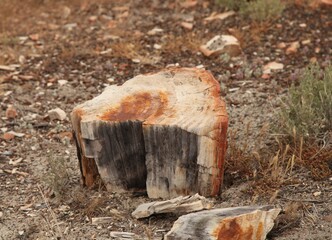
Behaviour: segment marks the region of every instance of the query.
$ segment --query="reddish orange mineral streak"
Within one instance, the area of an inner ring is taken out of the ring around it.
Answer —
[[[144,121],[148,119],[151,120],[161,116],[168,105],[168,97],[166,93],[159,91],[157,95],[149,92],[140,92],[133,95],[127,96],[121,100],[120,104],[117,106],[108,110],[100,116],[100,120],[111,121],[118,121],[135,120]]]
[[[249,226],[248,228],[244,228],[235,220],[237,219],[230,219],[228,220],[224,219],[217,228],[214,232],[214,237],[219,240],[231,240],[235,239],[240,240],[252,239],[252,237],[254,233],[253,227]],[[256,236],[258,240],[262,236]]]

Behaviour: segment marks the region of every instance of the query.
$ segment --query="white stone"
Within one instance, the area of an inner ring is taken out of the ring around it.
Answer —
[[[320,196],[322,192],[318,191],[319,192],[314,192],[313,194],[315,197]]]
[[[200,46],[200,49],[203,54],[208,57],[210,56],[214,56],[218,54],[227,53],[229,56],[234,57],[240,55],[242,52],[238,39],[231,35],[217,35],[210,40],[204,45]]]
[[[163,29],[155,27],[156,28],[154,28],[147,32],[149,33],[146,34],[151,35],[156,35],[158,33],[162,33],[163,31]]]
[[[162,48],[162,46],[158,44],[154,44],[153,47],[153,48],[158,50]]]
[[[271,70],[280,70],[284,68],[284,65],[281,63],[275,62],[271,62],[267,64],[263,67],[263,73],[266,74],[272,73],[271,72]]]
[[[68,81],[63,79],[59,79],[61,80],[58,80],[59,85],[62,86],[68,83]]]
[[[113,83],[115,81],[114,78],[108,78],[107,81],[111,83]]]
[[[53,109],[49,111],[48,110],[48,114],[51,120],[61,120],[61,121],[65,119],[66,118],[66,114],[63,110],[59,108],[54,108],[56,109]]]

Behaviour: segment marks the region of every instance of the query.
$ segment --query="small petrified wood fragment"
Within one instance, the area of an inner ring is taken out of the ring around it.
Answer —
[[[188,213],[198,211],[205,209],[209,209],[212,207],[212,203],[208,201],[205,197],[196,194],[192,196],[180,196],[176,198],[164,201],[157,201],[148,203],[144,203],[138,206],[132,214],[135,219],[146,218],[152,215],[164,213]]]
[[[172,228],[165,236],[165,240],[185,240],[189,239],[194,240],[199,240],[203,239],[208,240],[231,240],[235,239],[240,240],[265,240],[268,232],[273,228],[274,222],[280,211],[280,209],[269,206],[254,207],[251,206],[247,207],[239,207],[219,209],[207,210],[195,213],[191,213],[180,217],[174,224]]]
[[[224,157],[226,146],[226,135],[228,119],[224,102],[220,98],[220,89],[219,84],[208,71],[192,68],[170,68],[155,74],[141,75],[129,80],[121,86],[110,86],[99,96],[76,107],[73,111],[71,117],[76,139],[79,158],[84,184],[91,187],[99,176],[110,191],[115,191],[146,187],[149,197],[154,198],[167,198],[198,193],[204,196],[211,196],[219,194],[223,176]]]

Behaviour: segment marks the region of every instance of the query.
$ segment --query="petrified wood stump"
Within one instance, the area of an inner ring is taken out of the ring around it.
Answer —
[[[155,74],[145,75],[140,75],[128,81],[121,86],[108,86],[101,95],[74,108],[71,117],[76,140],[83,182],[86,186],[92,186],[100,178],[110,191],[116,191],[146,187],[149,197],[154,198],[167,198],[198,193],[204,196],[211,196],[219,194],[223,178],[223,169],[226,146],[226,135],[228,119],[224,103],[220,98],[220,89],[219,84],[210,73],[204,70],[185,68],[170,68]]]

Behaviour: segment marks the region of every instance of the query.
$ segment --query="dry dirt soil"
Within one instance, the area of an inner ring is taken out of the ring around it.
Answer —
[[[138,204],[151,201],[142,193],[129,193],[123,194],[107,192],[100,186],[95,189],[85,189],[80,184],[80,175],[75,146],[72,140],[69,115],[74,106],[98,95],[109,84],[121,84],[135,75],[159,70],[171,64],[186,67],[202,66],[211,71],[222,87],[222,95],[226,102],[230,119],[229,126],[229,147],[226,164],[225,183],[222,193],[218,198],[211,199],[217,207],[268,204],[280,206],[283,210],[268,239],[332,239],[332,176],[318,177],[302,165],[296,163],[291,173],[287,168],[271,181],[273,173],[271,169],[261,169],[258,163],[270,160],[279,147],[266,129],[275,121],[275,114],[280,106],[280,98],[286,94],[289,86],[300,81],[301,71],[311,62],[317,62],[323,67],[331,63],[332,45],[332,8],[305,5],[302,1],[287,5],[280,18],[262,23],[255,23],[236,14],[223,20],[204,21],[214,12],[220,13],[226,10],[212,1],[178,1],[144,0],[110,1],[96,0],[92,1],[10,0],[0,0],[0,93],[1,99],[0,114],[0,239],[112,239],[111,231],[121,231],[135,233],[138,239],[161,239],[177,218],[178,214],[168,214],[141,220],[134,220],[130,214]],[[224,55],[213,58],[203,57],[198,47],[217,34],[231,34],[239,38],[244,54],[231,59]],[[262,67],[273,60],[283,64],[283,69],[267,75],[262,75]],[[64,121],[50,120],[48,111],[58,107],[68,113]],[[108,223],[95,225],[91,224],[92,217],[113,217]],[[7,105],[13,105],[18,115],[13,119],[6,118]],[[11,131],[18,133],[12,140],[5,139],[4,133]],[[300,43],[294,51],[286,51],[293,41]],[[193,23],[193,29],[183,28],[182,22]]]

